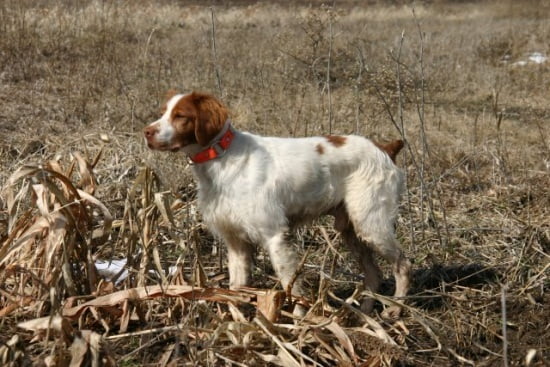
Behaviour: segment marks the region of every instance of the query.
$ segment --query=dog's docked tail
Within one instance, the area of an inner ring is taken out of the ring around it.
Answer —
[[[396,157],[397,155],[404,146],[404,141],[402,140],[396,140],[386,143],[375,143],[376,146],[383,151],[386,152],[393,162],[395,163]]]

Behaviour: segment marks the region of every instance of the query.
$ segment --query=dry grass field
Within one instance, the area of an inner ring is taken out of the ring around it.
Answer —
[[[3,0],[0,11],[0,366],[261,366],[544,366],[550,364],[550,128],[550,3],[546,1],[431,1],[427,2],[371,1],[298,2],[204,1]],[[195,187],[184,155],[148,152],[140,133],[143,126],[157,118],[167,89],[209,91],[226,101],[236,128],[266,135],[293,136],[357,133],[380,141],[403,138],[408,144],[397,159],[408,179],[398,224],[399,239],[414,265],[413,288],[406,300],[391,300],[393,280],[384,262],[385,278],[374,313],[366,316],[356,310],[363,293],[359,271],[327,218],[288,236],[304,256],[302,270],[311,288],[310,311],[304,320],[292,320],[290,300],[284,300],[265,254],[258,248],[253,289],[228,292],[224,249],[206,230],[195,207]],[[379,317],[383,304],[406,301],[403,318],[391,321]],[[108,275],[101,269],[121,263],[120,271]],[[266,315],[282,306],[280,317]]]

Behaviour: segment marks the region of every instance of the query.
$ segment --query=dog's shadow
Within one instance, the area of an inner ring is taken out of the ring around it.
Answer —
[[[428,268],[424,268],[416,269],[412,276],[412,282],[407,303],[411,304],[421,309],[431,310],[440,308],[444,306],[445,298],[445,294],[451,292],[455,291],[460,287],[479,289],[485,285],[497,282],[499,278],[499,274],[495,268],[484,266],[480,264],[473,263],[469,264],[447,266],[439,264],[435,264]],[[380,288],[380,294],[392,295],[395,288],[395,282],[392,276],[383,281]]]

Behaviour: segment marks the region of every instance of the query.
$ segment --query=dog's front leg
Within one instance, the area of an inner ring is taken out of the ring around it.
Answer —
[[[303,296],[302,281],[302,276],[299,274],[295,274],[298,270],[299,261],[299,257],[292,247],[292,246],[284,241],[284,234],[280,233],[271,237],[264,242],[268,252],[274,269],[280,281],[284,291],[290,291],[293,296]],[[306,309],[300,305],[296,305],[293,314],[300,317],[305,315]],[[290,283],[294,280],[293,284]]]
[[[247,243],[238,241],[226,241],[228,250],[228,259],[229,281],[230,289],[236,289],[243,286],[249,286],[251,279],[251,271],[253,263],[253,249],[251,245]]]

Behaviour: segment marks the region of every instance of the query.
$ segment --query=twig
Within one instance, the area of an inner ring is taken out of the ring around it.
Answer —
[[[506,284],[502,286],[501,298],[502,316],[502,328],[503,350],[503,366],[508,367],[508,347],[507,332],[507,328],[506,299],[506,288],[507,288]]]
[[[354,132],[355,134],[359,134],[359,121],[361,106],[359,94],[360,86],[362,79],[362,74],[365,67],[364,58],[360,48],[358,46],[357,49],[358,59],[359,65],[359,69],[354,88],[356,103],[356,114],[355,118],[356,120]]]
[[[345,257],[337,250],[333,242],[330,238],[325,228],[326,227],[320,227],[319,229],[323,238],[330,248],[336,257],[338,257],[340,260],[345,261]]]
[[[220,73],[217,59],[216,36],[215,30],[215,26],[214,7],[210,7],[211,15],[211,20],[212,30],[211,34],[212,42],[212,53],[217,85],[219,92],[220,96],[223,96],[223,93]]]
[[[234,365],[242,367],[248,367],[248,365],[232,360],[218,353],[214,353],[215,356],[221,359],[226,362],[230,365]]]
[[[332,19],[332,13],[333,12],[329,11],[329,46],[327,66],[327,82],[326,80],[328,99],[329,119],[328,124],[329,122],[329,134],[332,134],[333,112],[332,109],[332,97],[331,93],[330,72],[331,67],[332,47],[333,40]]]
[[[179,324],[162,327],[126,333],[104,337],[105,340],[113,340],[125,338],[146,335],[156,333],[168,332],[170,331],[183,329],[190,326],[188,323],[179,323]]]
[[[285,290],[290,303],[292,301],[291,296],[292,292],[292,288],[298,277],[300,272],[304,265],[310,251],[310,248],[307,248],[301,260],[291,278]]]
[[[425,103],[425,81],[424,58],[424,40],[422,28],[415,12],[415,7],[412,8],[413,16],[417,26],[420,42],[420,57],[419,59],[421,82],[420,92],[421,100],[419,105],[417,101],[417,111],[420,122],[422,144],[421,167],[420,174],[421,182],[421,206],[423,206],[424,198],[425,180],[424,182],[425,164],[425,158],[431,156],[427,140],[425,128],[425,115],[424,111]],[[434,223],[433,226],[435,228],[440,245],[443,247],[444,243],[435,214],[433,201],[429,190],[426,194],[426,197],[431,218]],[[447,241],[450,237],[449,230],[447,223],[447,217],[446,212],[441,195],[441,190],[439,186],[435,185],[435,193],[439,202],[442,215],[443,225],[446,233]],[[422,233],[424,237],[424,220],[422,220]],[[423,208],[421,208],[421,214],[423,217]]]
[[[149,348],[156,343],[159,342],[158,335],[157,338],[152,339],[144,343],[137,348],[124,355],[119,358],[119,361],[123,361],[129,358],[135,354],[145,349]]]
[[[324,270],[327,259],[331,251],[325,251],[321,262],[320,269],[320,278],[318,290],[317,294],[318,296],[318,301],[322,301],[324,292],[326,286],[326,282],[327,278],[331,278],[333,275],[327,275]],[[329,247],[333,250],[332,252],[338,256],[342,256],[336,250],[333,245],[325,229],[321,226],[321,233]]]
[[[403,140],[407,142],[406,131],[404,127],[403,108],[403,92],[401,86],[401,71],[400,67],[401,63],[401,56],[404,39],[404,31],[402,31],[399,46],[397,59],[395,60],[397,65],[396,72],[397,79],[398,101],[398,118],[399,124],[394,118],[387,102],[384,102],[387,110],[394,125],[400,134]],[[409,216],[409,231],[411,243],[411,246],[414,250],[415,246],[414,224],[412,216],[413,211],[412,208],[411,195],[409,181],[409,175],[407,170],[404,169],[407,193],[407,204]],[[409,152],[409,156],[413,165],[418,169],[411,146],[407,144],[407,151]],[[380,95],[383,95],[379,92]]]
[[[274,334],[270,332],[268,328],[264,323],[268,321],[266,321],[259,319],[262,317],[260,313],[253,321],[265,332],[280,349],[280,350],[287,358],[287,362],[292,366],[300,366],[300,364],[288,350],[283,343]]]

